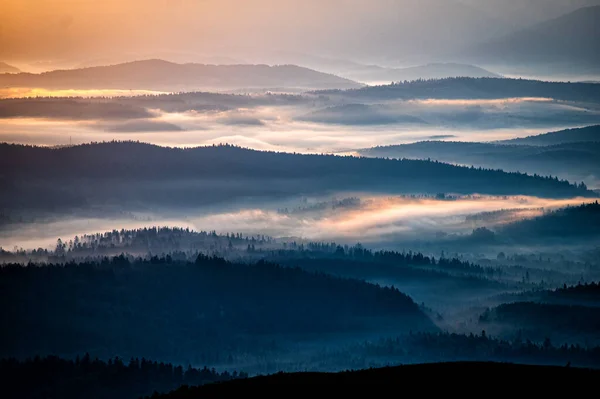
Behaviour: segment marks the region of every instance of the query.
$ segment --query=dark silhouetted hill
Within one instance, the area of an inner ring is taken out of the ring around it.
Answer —
[[[200,398],[208,394],[224,394],[242,389],[247,393],[260,392],[267,387],[311,385],[328,386],[333,387],[339,392],[351,386],[367,384],[395,387],[402,389],[412,386],[418,382],[433,380],[438,386],[432,387],[427,391],[446,392],[450,389],[465,390],[464,376],[469,376],[485,386],[493,385],[502,377],[503,383],[496,389],[513,391],[534,384],[536,392],[549,392],[559,388],[571,391],[594,386],[600,373],[593,370],[562,367],[519,365],[504,363],[461,362],[457,363],[438,363],[392,367],[335,373],[283,373],[197,387],[183,387],[159,398],[179,399]],[[552,385],[547,383],[553,381]]]
[[[481,327],[493,333],[508,337],[519,336],[523,339],[528,339],[538,342],[545,342],[549,346],[553,341],[560,343],[582,344],[588,347],[597,346],[600,342],[600,307],[569,304],[543,303],[532,302],[514,302],[503,304],[485,311],[478,319]]]
[[[72,360],[53,356],[32,358],[22,361],[12,358],[0,359],[0,378],[2,382],[2,394],[5,399],[20,398],[37,399],[50,398],[73,399],[77,398],[100,399],[134,399],[157,392],[167,393],[184,385],[197,385],[240,378],[247,378],[247,374],[242,372],[218,372],[214,369],[176,365],[139,358],[124,359],[116,357],[105,361],[83,354]]]
[[[353,334],[406,333],[410,330],[435,331],[436,327],[409,297],[393,288],[384,288],[356,280],[342,279],[322,274],[315,274],[262,261],[252,265],[228,262],[220,258],[199,255],[195,262],[177,261],[168,256],[134,260],[123,256],[88,262],[60,264],[5,265],[0,270],[0,288],[3,294],[2,309],[2,324],[11,328],[4,330],[0,346],[0,356],[21,357],[50,354],[67,355],[86,352],[102,358],[111,357],[149,356],[154,359],[170,359],[197,364],[212,364],[227,360],[224,355],[259,354],[267,350],[276,350],[273,341],[288,339],[309,341],[317,337]]]
[[[589,283],[580,283],[568,287],[565,283],[563,287],[552,290],[535,290],[507,296],[508,300],[515,300],[521,302],[531,302],[562,305],[576,305],[594,307],[600,307],[600,283],[593,282]]]
[[[297,154],[255,151],[227,145],[184,149],[163,147],[133,142],[113,142],[54,149],[17,145],[0,144],[0,186],[4,188],[0,194],[0,204],[5,210],[15,209],[64,210],[111,203],[120,206],[135,204],[139,206],[195,206],[250,197],[264,198],[305,193],[321,193],[336,190],[368,190],[387,193],[425,193],[436,194],[442,192],[500,194],[507,195],[516,194],[554,197],[595,196],[591,191],[554,178],[535,177],[523,174],[454,166],[437,162]]]

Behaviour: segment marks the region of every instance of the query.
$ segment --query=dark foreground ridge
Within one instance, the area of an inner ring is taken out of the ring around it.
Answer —
[[[323,385],[334,386],[338,389],[353,385],[372,384],[413,388],[427,381],[436,383],[421,386],[425,393],[437,389],[444,390],[459,388],[466,392],[485,386],[497,389],[534,389],[539,392],[569,387],[572,393],[576,390],[596,383],[600,377],[600,370],[585,369],[568,367],[521,365],[505,363],[481,362],[451,362],[400,366],[335,373],[281,373],[265,376],[210,384],[198,387],[184,386],[168,394],[152,396],[161,398],[176,399],[200,398],[208,394],[222,394],[243,389],[246,394],[251,393],[255,389],[263,389],[269,386],[286,385]]]

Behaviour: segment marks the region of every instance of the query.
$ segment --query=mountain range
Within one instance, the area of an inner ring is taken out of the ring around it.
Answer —
[[[382,82],[405,81],[411,81],[421,79],[439,79],[455,77],[492,78],[498,78],[502,76],[477,66],[468,64],[452,63],[430,63],[427,64],[403,68],[396,68],[382,67],[374,65],[357,66],[345,72],[340,72],[339,74],[353,80],[364,82]]]
[[[599,126],[592,126],[585,128],[571,129],[518,139],[487,143],[481,142],[425,141],[410,144],[374,147],[357,151],[362,156],[416,159],[430,159],[462,165],[472,165],[478,167],[497,168],[509,171],[526,171],[546,176],[550,175],[574,181],[582,181],[591,186],[600,186],[600,143]]]
[[[544,71],[549,67],[559,67],[570,66],[579,70],[590,70],[596,72],[600,69],[600,10],[600,6],[592,6],[579,9],[567,14],[512,33],[488,40],[469,48],[465,53],[467,59],[488,64],[521,65],[537,66],[545,64],[551,64],[542,67]]]
[[[554,145],[570,143],[585,142],[600,142],[600,124],[586,127],[569,129],[521,138],[500,141],[497,143],[504,144],[527,145]]]
[[[333,88],[344,89],[361,87],[358,83],[336,76],[293,65],[225,65],[181,64],[156,59],[130,62],[116,65],[67,70],[58,70],[37,74],[22,73],[14,75],[0,75],[0,86],[9,87],[21,87],[55,89],[139,89],[172,91],[225,90],[247,88],[259,88],[266,89],[277,88],[300,89]]]
[[[113,142],[77,146],[57,149],[0,144],[0,185],[2,189],[0,204],[5,210],[26,209],[51,212],[77,209],[88,209],[96,205],[116,204],[120,207],[193,207],[226,203],[251,198],[282,198],[290,196],[361,190],[384,193],[401,193],[414,192],[434,194],[442,192],[511,195],[515,194],[554,197],[595,196],[592,192],[564,181],[521,174],[461,167],[436,162],[345,157],[329,155],[309,155],[256,151],[226,145],[183,149],[168,148],[133,142]]]

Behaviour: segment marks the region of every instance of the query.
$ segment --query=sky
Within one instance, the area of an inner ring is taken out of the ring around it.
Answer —
[[[371,60],[381,62],[435,54],[446,56],[445,51],[454,50],[475,40],[481,40],[548,19],[588,4],[599,4],[600,0],[481,0],[225,0],[0,0],[0,61],[55,62],[88,62],[95,59],[126,59],[155,56],[194,61],[210,56],[232,56],[242,59],[267,57],[277,51],[309,52],[321,56],[344,57],[362,61]]]

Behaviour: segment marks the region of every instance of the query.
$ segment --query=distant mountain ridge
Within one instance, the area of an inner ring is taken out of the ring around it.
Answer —
[[[179,64],[157,59],[153,59],[112,65],[69,70],[58,70],[36,74],[24,73],[0,76],[0,85],[7,87],[31,87],[51,89],[139,89],[172,91],[183,90],[207,90],[253,88],[268,88],[279,87],[309,89],[326,88],[335,88],[339,89],[358,88],[360,84],[344,78],[293,65],[225,65]]]
[[[394,84],[375,86],[368,86],[357,89],[342,90],[318,90],[313,93],[318,94],[338,97],[343,100],[355,102],[361,100],[377,101],[411,99],[497,99],[537,97],[557,100],[576,101],[600,103],[600,84],[588,83],[553,82],[537,80],[506,78],[481,78],[460,77],[406,82],[398,82]]]
[[[582,8],[568,14],[504,36],[484,42],[472,47],[466,51],[467,59],[491,62],[501,62],[507,64],[535,64],[548,63],[578,66],[582,64],[597,71],[600,70],[600,12],[600,6],[592,6]]]
[[[389,68],[372,65],[366,66],[358,66],[346,73],[340,73],[341,75],[357,81],[412,81],[420,79],[438,79],[458,77],[487,78],[499,78],[503,76],[475,65],[455,63],[430,63],[427,64],[403,68]]]
[[[550,175],[574,181],[583,181],[588,185],[596,187],[600,182],[600,126],[591,126],[586,128],[570,129],[517,139],[494,142],[427,141],[399,145],[381,146],[356,151],[362,156],[416,159],[429,159],[456,164],[490,168],[499,168],[506,171],[525,171],[545,176]]]
[[[496,143],[503,144],[526,145],[553,145],[580,142],[600,142],[600,125],[596,125],[586,127],[569,129],[532,136],[501,141]]]
[[[18,73],[22,72],[17,68],[13,66],[3,62],[0,62],[0,74],[8,73],[15,74],[13,73]]]

